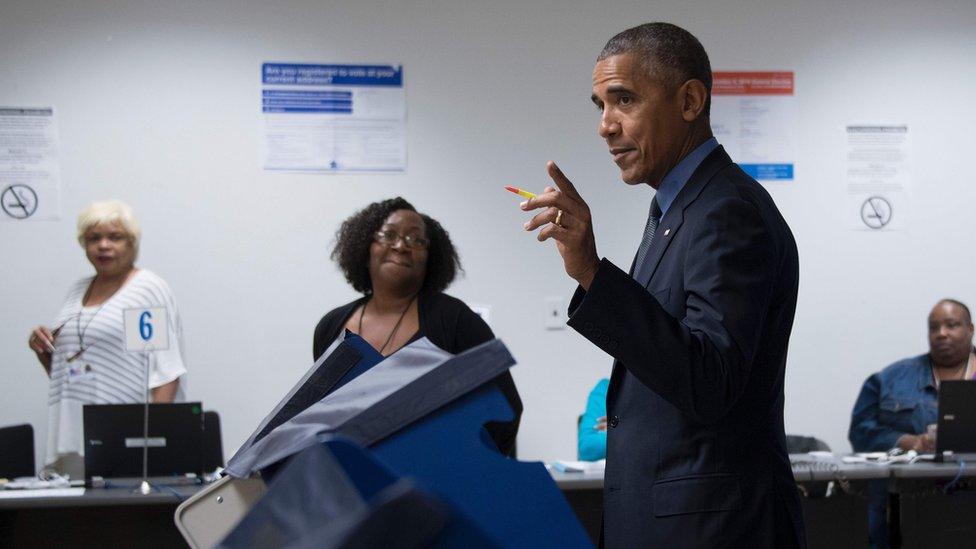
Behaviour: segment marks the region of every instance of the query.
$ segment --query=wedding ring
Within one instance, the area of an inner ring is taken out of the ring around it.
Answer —
[[[554,220],[554,224],[562,228],[561,221],[563,213],[562,209],[557,209],[557,212],[556,216]]]

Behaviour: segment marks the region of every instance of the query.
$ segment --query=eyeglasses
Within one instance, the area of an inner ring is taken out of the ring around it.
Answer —
[[[379,243],[389,246],[395,245],[398,240],[402,240],[407,248],[425,248],[429,245],[429,240],[421,236],[412,234],[402,235],[394,231],[388,230],[379,230],[374,235],[374,239]]]
[[[52,343],[57,343],[57,338],[70,321],[78,321],[78,331],[79,349],[75,352],[67,355],[67,351],[64,351],[66,357],[65,362],[72,363],[87,351],[92,348],[99,345],[105,341],[104,339],[96,339],[85,344],[84,336],[91,321],[91,318],[83,329],[80,324],[81,313],[74,313],[68,317],[51,332],[52,338]],[[95,312],[96,316],[104,304]],[[55,350],[60,353],[60,351],[55,344]]]

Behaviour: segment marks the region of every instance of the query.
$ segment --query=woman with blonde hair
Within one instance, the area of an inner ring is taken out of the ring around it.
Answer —
[[[78,217],[77,238],[96,274],[83,278],[73,285],[53,326],[38,326],[32,331],[28,343],[50,379],[48,397],[49,412],[46,463],[51,467],[74,478],[83,477],[82,405],[87,404],[141,403],[149,389],[154,402],[172,402],[180,397],[180,379],[186,373],[181,350],[181,326],[179,314],[169,286],[158,275],[134,265],[138,253],[141,229],[129,206],[118,200],[91,203]],[[149,352],[148,388],[146,383],[146,359],[144,354],[126,352],[123,309],[165,307],[168,313],[169,349]]]

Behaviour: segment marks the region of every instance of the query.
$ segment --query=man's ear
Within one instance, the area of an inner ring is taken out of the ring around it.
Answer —
[[[697,79],[690,79],[680,86],[678,93],[682,100],[682,114],[685,121],[690,123],[700,118],[704,112],[705,107],[708,97],[708,91],[704,83]]]

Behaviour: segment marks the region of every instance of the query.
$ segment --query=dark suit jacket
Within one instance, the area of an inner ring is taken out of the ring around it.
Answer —
[[[795,547],[804,545],[802,514],[786,448],[783,421],[784,371],[798,288],[798,258],[794,238],[766,190],[737,167],[720,146],[703,161],[663,216],[647,256],[649,280],[642,284],[604,258],[588,291],[578,290],[571,303],[569,325],[615,358],[607,400],[609,426],[604,499],[604,539],[607,547]]]

